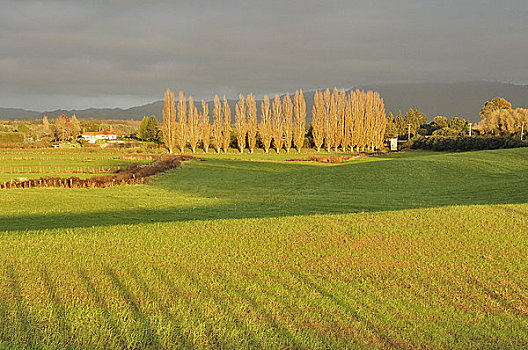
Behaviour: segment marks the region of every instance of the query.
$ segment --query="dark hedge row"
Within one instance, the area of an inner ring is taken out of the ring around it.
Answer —
[[[517,138],[500,136],[476,136],[472,137],[468,136],[451,137],[441,136],[431,136],[427,137],[419,136],[418,137],[411,139],[409,147],[413,149],[421,149],[437,151],[466,151],[483,150],[507,148],[512,148],[527,147],[528,143],[524,142]]]

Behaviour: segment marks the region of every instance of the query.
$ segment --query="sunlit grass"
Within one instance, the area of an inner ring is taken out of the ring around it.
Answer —
[[[524,348],[528,346],[528,236],[528,188],[525,175],[528,170],[528,149],[464,153],[415,152],[383,156],[377,161],[352,161],[334,166],[297,162],[212,159],[186,162],[183,167],[158,176],[149,185],[91,189],[25,189],[0,191],[0,346],[39,348],[381,348]]]

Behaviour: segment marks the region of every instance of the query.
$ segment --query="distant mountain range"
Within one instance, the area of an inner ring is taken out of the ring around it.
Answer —
[[[361,86],[357,88],[379,91],[384,99],[387,112],[392,112],[395,116],[400,109],[404,115],[409,108],[418,108],[430,118],[440,115],[448,117],[459,116],[476,123],[479,119],[479,112],[485,102],[497,96],[503,97],[512,103],[512,107],[528,107],[528,85],[518,85],[498,82],[476,81],[474,82],[450,83],[421,83],[377,84]],[[147,115],[155,115],[161,120],[162,100],[147,104],[126,109],[116,108],[93,108],[81,110],[58,110],[42,112],[12,108],[0,108],[0,119],[21,119],[29,117],[42,118],[45,114],[51,119],[63,113],[69,116],[75,114],[79,118],[86,119],[90,118],[112,120],[138,120]],[[307,107],[307,120],[311,121],[311,112],[314,91],[305,91],[305,95]],[[235,100],[228,100],[234,116]],[[210,111],[212,111],[212,102],[208,102]],[[196,107],[201,108],[199,102]]]

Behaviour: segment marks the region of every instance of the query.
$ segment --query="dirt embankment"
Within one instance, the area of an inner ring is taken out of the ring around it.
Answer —
[[[78,188],[100,188],[123,185],[138,184],[145,183],[148,178],[174,168],[180,167],[184,161],[193,160],[203,160],[195,157],[184,155],[154,155],[149,157],[155,161],[147,165],[140,165],[136,163],[132,163],[125,169],[119,169],[113,174],[94,176],[89,178],[83,179],[76,177],[63,178],[59,177],[43,177],[36,179],[21,180],[6,182],[0,185],[0,189],[24,188],[47,187]]]

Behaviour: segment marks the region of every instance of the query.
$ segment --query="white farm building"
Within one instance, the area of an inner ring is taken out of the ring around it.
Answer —
[[[99,140],[116,140],[117,138],[117,134],[109,132],[110,131],[102,130],[104,131],[94,132],[87,132],[82,134],[81,137],[82,139],[87,141],[89,143],[94,143]]]

